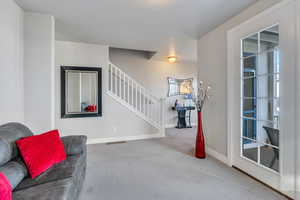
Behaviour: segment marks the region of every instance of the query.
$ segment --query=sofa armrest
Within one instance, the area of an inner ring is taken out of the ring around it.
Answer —
[[[80,154],[86,151],[86,145],[87,137],[83,135],[79,135],[81,136],[67,136],[61,137],[61,139],[64,145],[65,151],[67,155],[73,155]]]

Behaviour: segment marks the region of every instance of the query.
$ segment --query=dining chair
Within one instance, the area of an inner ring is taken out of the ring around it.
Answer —
[[[271,145],[278,147],[279,145],[279,131],[280,130],[276,129],[270,127],[264,126],[263,127],[267,133],[268,136],[270,141]],[[279,153],[278,149],[276,149],[273,147],[272,147],[274,155],[272,160],[269,166],[271,169],[275,163],[276,159],[279,159]]]

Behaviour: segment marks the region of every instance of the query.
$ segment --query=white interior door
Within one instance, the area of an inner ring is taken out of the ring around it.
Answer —
[[[295,145],[293,139],[295,135],[295,52],[296,47],[295,22],[295,1],[284,1],[269,9],[228,32],[228,113],[229,151],[232,165],[242,170],[280,191],[292,197],[294,193],[295,182],[294,178],[295,164],[294,158],[295,152]]]

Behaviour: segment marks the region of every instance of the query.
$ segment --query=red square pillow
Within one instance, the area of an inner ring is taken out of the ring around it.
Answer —
[[[58,130],[53,130],[46,133],[40,135],[36,135],[20,139],[16,143],[19,149],[21,155],[32,178],[34,178],[42,173],[54,165],[66,159],[66,155],[63,144],[59,136]]]

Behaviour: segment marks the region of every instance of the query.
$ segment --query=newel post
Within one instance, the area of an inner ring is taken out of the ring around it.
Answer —
[[[166,105],[165,101],[166,102],[164,98],[161,98],[160,101],[160,132],[162,136],[165,136],[165,134],[166,136],[165,129],[166,131],[165,124],[166,118],[165,120],[166,114],[166,107],[165,103]]]

